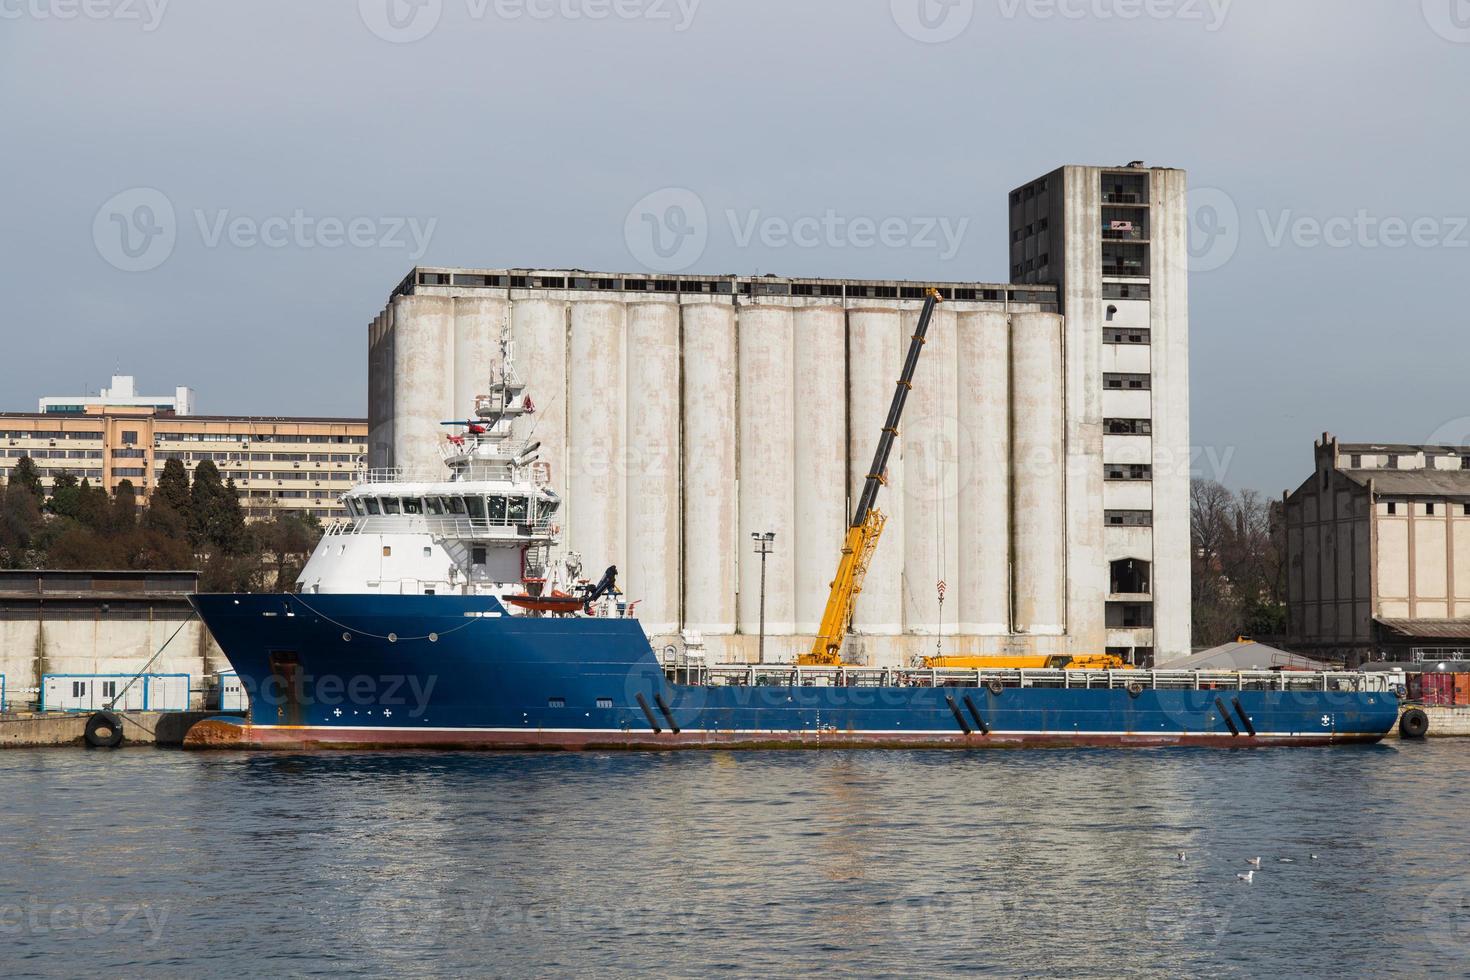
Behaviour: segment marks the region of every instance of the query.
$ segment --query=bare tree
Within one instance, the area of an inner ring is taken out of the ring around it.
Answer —
[[[1272,634],[1281,632],[1285,618],[1281,592],[1282,543],[1279,508],[1254,490],[1234,492],[1214,481],[1195,480],[1191,486],[1191,531],[1193,551],[1193,594],[1194,644],[1207,645],[1225,642],[1241,634]]]

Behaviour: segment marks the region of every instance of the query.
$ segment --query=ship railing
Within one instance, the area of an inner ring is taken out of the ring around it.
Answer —
[[[1144,689],[1165,690],[1278,691],[1291,692],[1314,691],[1355,692],[1388,691],[1388,678],[1360,672],[1107,670],[1008,669],[825,667],[800,667],[787,664],[717,664],[673,663],[666,665],[666,674],[675,683],[721,686],[888,687],[985,687],[997,683],[1005,688],[1128,689],[1135,685]]]
[[[533,469],[530,462],[523,466],[515,466],[508,460],[469,459],[459,463],[453,471],[421,469],[413,470],[402,468],[379,468],[360,470],[356,477],[356,484],[430,484],[441,485],[449,483],[475,482],[528,483],[535,482]]]
[[[474,518],[454,516],[414,515],[399,514],[361,517],[325,530],[325,535],[382,534],[421,533],[440,538],[497,540],[550,539],[554,536],[555,523],[550,520],[523,521],[506,518]]]

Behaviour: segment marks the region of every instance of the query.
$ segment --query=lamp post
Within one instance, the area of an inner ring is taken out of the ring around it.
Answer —
[[[764,663],[765,609],[766,574],[766,558],[772,551],[772,544],[776,533],[772,531],[752,532],[751,536],[755,552],[761,556],[760,593],[759,602],[759,632],[758,663]]]

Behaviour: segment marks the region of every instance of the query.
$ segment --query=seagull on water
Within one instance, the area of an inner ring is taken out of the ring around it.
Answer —
[[[1185,851],[1178,851],[1178,861],[1183,862],[1187,862],[1187,856]]]
[[[1239,873],[1236,874],[1237,879],[1246,883],[1249,884],[1253,883],[1253,877],[1255,873],[1254,869],[1243,874]]]
[[[1294,859],[1287,857],[1278,858],[1278,863],[1295,863]]]
[[[1261,857],[1248,858],[1246,862],[1254,868],[1259,868],[1261,865]]]
[[[1314,853],[1310,855],[1310,859],[1314,861],[1318,859],[1318,855]]]

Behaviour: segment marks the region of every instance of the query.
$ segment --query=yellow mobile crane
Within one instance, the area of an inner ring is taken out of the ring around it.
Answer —
[[[877,449],[846,535],[840,559],[818,633],[809,652],[797,658],[797,664],[807,666],[835,666],[841,664],[841,648],[852,618],[855,600],[861,589],[887,517],[875,507],[879,487],[886,482],[886,468],[929,325],[936,306],[943,299],[938,291],[931,288],[926,297],[880,437]]]
[[[869,472],[847,531],[840,558],[819,629],[810,651],[796,658],[799,666],[840,666],[842,646],[852,618],[854,607],[887,518],[875,505],[879,488],[886,483],[886,469],[932,316],[942,296],[936,289],[929,289],[896,388]],[[1073,669],[1103,669],[1125,667],[1121,659],[1106,654],[1073,657],[1039,656],[956,656],[923,658],[924,667],[1010,668],[1065,667]]]

